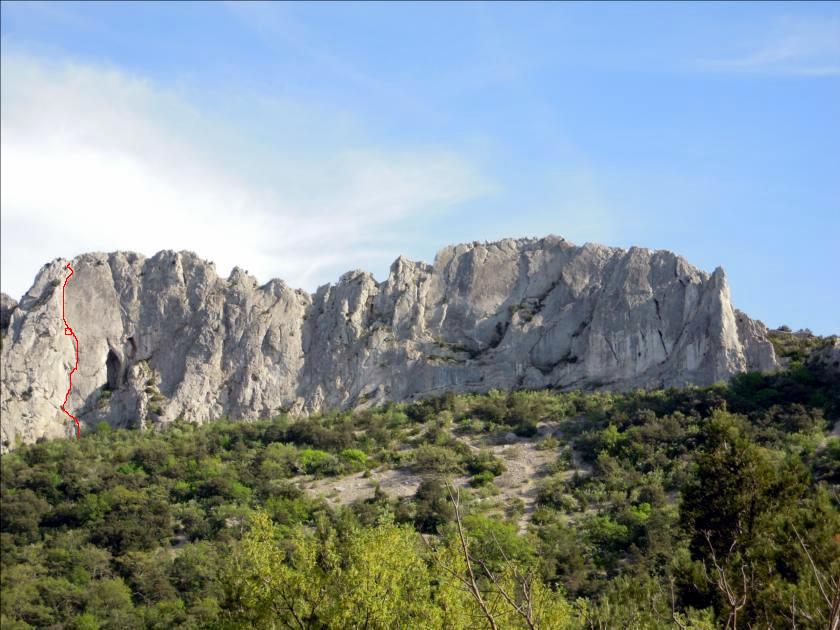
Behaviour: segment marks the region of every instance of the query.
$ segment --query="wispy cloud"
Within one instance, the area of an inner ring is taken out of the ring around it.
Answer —
[[[2,288],[17,297],[28,288],[36,271],[45,262],[57,256],[72,256],[85,251],[127,249],[149,254],[165,248],[192,250],[215,262],[223,275],[234,265],[243,266],[263,281],[276,276],[309,290],[350,267],[381,266],[401,252],[399,224],[407,218],[447,210],[487,192],[489,186],[468,161],[453,151],[412,147],[396,149],[369,144],[331,142],[328,128],[307,147],[302,133],[267,150],[263,138],[249,138],[254,124],[237,127],[236,121],[216,119],[190,99],[123,71],[81,64],[47,61],[4,50],[2,65]],[[298,121],[317,133],[317,119]],[[286,111],[301,112],[306,104],[297,104]]]
[[[840,75],[840,19],[827,18],[819,20],[796,18],[786,18],[778,23],[771,34],[765,36],[761,42],[751,44],[745,52],[731,57],[701,60],[698,64],[702,70],[721,72],[820,77]]]

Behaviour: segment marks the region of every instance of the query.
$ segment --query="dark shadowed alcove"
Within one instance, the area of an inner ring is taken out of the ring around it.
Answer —
[[[122,383],[122,368],[120,359],[113,350],[109,350],[106,361],[107,387],[110,390],[115,390],[119,388]]]

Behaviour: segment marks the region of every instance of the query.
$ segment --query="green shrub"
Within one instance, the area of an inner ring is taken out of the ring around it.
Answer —
[[[414,524],[419,531],[427,533],[436,533],[440,527],[454,518],[454,511],[446,489],[441,481],[433,477],[423,480],[415,493],[414,500],[415,507],[414,514]]]
[[[452,450],[446,447],[429,444],[424,444],[413,451],[413,467],[417,472],[424,473],[438,473],[442,474],[458,472],[461,470],[460,459],[458,455]]]
[[[494,477],[493,473],[489,471],[485,470],[485,471],[480,472],[473,475],[470,480],[470,485],[476,488],[484,486],[493,483]]]
[[[469,473],[473,475],[479,475],[486,472],[490,474],[491,479],[504,473],[506,469],[504,464],[501,460],[494,456],[492,452],[486,450],[482,450],[477,454],[468,456],[466,463],[466,468]]]
[[[351,470],[361,470],[366,468],[368,461],[367,454],[358,449],[344,449],[340,454],[340,458],[347,468]]]
[[[304,449],[300,451],[298,460],[300,469],[307,474],[318,476],[332,476],[340,474],[345,471],[338,458],[331,454],[317,449]]]

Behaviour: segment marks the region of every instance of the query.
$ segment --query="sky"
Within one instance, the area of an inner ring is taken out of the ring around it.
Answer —
[[[398,255],[429,262],[447,244],[555,234],[574,242],[673,250],[704,271],[725,268],[736,307],[774,327],[784,324],[824,334],[840,333],[840,3],[509,3],[72,3],[2,2],[0,29],[2,102],[0,144],[0,289],[18,299],[45,262],[90,251],[134,250],[150,256],[161,249],[190,250],[213,262],[223,276],[236,264],[265,282],[276,276],[310,291],[352,269],[366,269],[383,281]]]

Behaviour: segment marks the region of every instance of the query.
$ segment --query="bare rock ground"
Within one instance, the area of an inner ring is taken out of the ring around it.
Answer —
[[[522,438],[509,433],[501,437],[469,436],[458,438],[475,451],[488,450],[505,464],[505,472],[495,479],[494,484],[499,493],[485,497],[476,496],[469,499],[481,505],[482,510],[503,512],[505,507],[517,502],[522,506],[521,516],[518,522],[520,530],[525,530],[535,509],[539,483],[549,472],[558,457],[559,447],[546,449],[540,448],[540,443],[547,437],[555,434],[559,423],[539,423],[538,435],[532,438]],[[368,476],[361,472],[338,478],[316,479],[301,476],[295,479],[299,487],[315,496],[323,497],[333,506],[347,506],[357,501],[372,498],[377,485],[392,499],[413,497],[424,477],[408,468],[390,469],[380,468],[370,472]],[[572,453],[572,466],[562,473],[570,479],[576,472],[584,476],[592,471],[580,462],[576,454]],[[457,488],[464,489],[468,487],[469,479],[460,475],[452,481]]]

